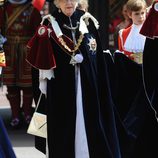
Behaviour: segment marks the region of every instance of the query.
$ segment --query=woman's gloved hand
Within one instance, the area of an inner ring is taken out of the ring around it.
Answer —
[[[82,54],[76,54],[76,55],[71,57],[71,59],[70,64],[74,65],[78,63],[82,63],[83,59],[83,58]]]
[[[46,95],[47,93],[47,79],[40,79],[39,82],[39,88],[42,93]]]

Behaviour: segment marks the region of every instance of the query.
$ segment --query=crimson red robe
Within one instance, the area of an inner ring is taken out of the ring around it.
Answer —
[[[4,46],[4,49],[6,57],[6,66],[4,69],[3,74],[4,80],[4,84],[12,86],[14,85],[19,86],[25,87],[27,86],[31,86],[32,82],[31,71],[31,66],[25,61],[28,51],[27,53],[27,48],[26,46],[30,38],[31,38],[35,31],[41,20],[41,17],[39,12],[31,6],[30,2],[20,5],[10,4],[12,3],[6,3],[5,9],[6,17],[4,15],[4,11],[1,7],[0,10],[0,28],[2,28],[2,30],[6,29],[6,31],[5,35],[7,39],[7,41]],[[19,8],[23,8],[21,7],[25,7],[21,12]],[[20,13],[18,16],[13,14]]]

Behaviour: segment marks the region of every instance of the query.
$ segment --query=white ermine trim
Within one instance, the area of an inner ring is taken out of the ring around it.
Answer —
[[[45,16],[42,18],[41,26],[45,20],[48,19],[51,24],[54,31],[57,37],[59,37],[63,35],[63,34],[57,22],[53,16],[49,14]]]
[[[97,20],[88,12],[86,12],[81,18],[85,21],[86,25],[89,25],[89,21],[88,23],[89,18],[92,20],[97,30],[98,28],[99,30],[99,24]]]
[[[89,32],[86,24],[84,20],[83,21],[83,17],[80,18],[80,22],[79,31],[83,34],[88,33]]]

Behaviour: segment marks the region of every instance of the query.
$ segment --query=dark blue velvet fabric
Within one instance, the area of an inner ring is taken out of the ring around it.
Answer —
[[[14,151],[12,147],[12,145],[9,138],[7,131],[1,118],[0,119],[0,158],[16,158]]]
[[[127,58],[126,56],[120,53],[116,53],[115,56],[115,64],[117,79],[116,78],[117,84],[116,99],[115,101],[117,108],[119,112],[124,125],[129,134],[133,136],[134,139],[132,140],[130,144],[127,144],[128,148],[128,152],[127,157],[130,158],[155,158],[158,156],[157,145],[156,145],[158,141],[158,124],[157,120],[155,116],[155,112],[152,107],[151,104],[153,100],[153,98],[150,102],[151,97],[150,97],[145,94],[152,94],[151,88],[154,86],[147,84],[148,89],[150,87],[150,91],[144,88],[144,83],[143,79],[144,75],[142,73],[142,65],[140,65]],[[146,76],[149,78],[145,78],[146,82],[149,83],[153,81],[151,80],[146,80],[150,78],[151,78],[151,74],[153,78],[153,73],[152,75],[153,70],[151,68],[148,74],[149,75],[150,73],[150,76]],[[150,61],[150,65],[148,65],[148,66],[152,65],[152,61]],[[148,69],[149,71],[149,67],[145,65]],[[155,102],[156,102],[156,97],[154,98]],[[149,53],[149,48],[148,51]],[[150,58],[146,59],[147,60]]]

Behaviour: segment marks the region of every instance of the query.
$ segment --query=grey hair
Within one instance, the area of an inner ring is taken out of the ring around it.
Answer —
[[[58,9],[59,7],[59,1],[61,0],[54,0],[54,4]],[[80,1],[81,0],[77,0],[75,1],[79,3]]]

